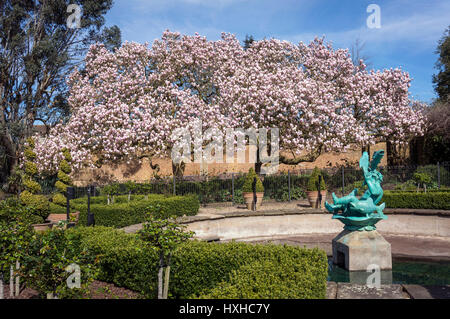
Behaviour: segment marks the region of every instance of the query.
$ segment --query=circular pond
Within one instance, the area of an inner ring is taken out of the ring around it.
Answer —
[[[429,285],[450,285],[450,261],[412,261],[393,258],[392,271],[381,271],[381,284],[406,284]],[[350,272],[332,263],[331,259],[329,258],[328,281],[341,282],[347,282],[361,284],[365,284],[371,273],[367,272],[354,271]]]

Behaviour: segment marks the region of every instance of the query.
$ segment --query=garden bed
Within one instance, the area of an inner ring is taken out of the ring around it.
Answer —
[[[84,298],[89,299],[138,299],[142,297],[139,294],[126,288],[118,287],[113,284],[103,282],[95,280],[89,287],[90,294],[85,296]],[[4,295],[5,299],[42,299],[46,297],[40,295],[36,290],[29,288],[23,288],[18,296],[10,297],[9,285],[4,285]]]
[[[173,255],[169,291],[170,298],[320,298],[325,298],[326,293],[327,263],[326,254],[323,250],[273,245],[255,245],[243,243],[208,243],[196,241],[189,241],[181,246]],[[107,282],[136,291],[148,298],[155,298],[159,258],[153,249],[146,249],[142,242],[135,235],[105,227],[81,228],[68,230],[72,239],[81,243],[81,247],[86,248],[96,255],[100,256],[100,272],[96,280]]]

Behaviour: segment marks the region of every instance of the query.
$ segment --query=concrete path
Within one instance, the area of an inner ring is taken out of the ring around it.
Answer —
[[[370,288],[365,285],[361,285],[346,283],[327,282],[327,299],[450,299],[450,285],[444,286],[431,286],[409,285],[400,285],[396,284],[388,285],[381,285],[379,289],[375,288]]]

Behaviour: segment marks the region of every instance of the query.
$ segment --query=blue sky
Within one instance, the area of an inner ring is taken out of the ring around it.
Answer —
[[[362,54],[368,57],[372,68],[379,69],[400,67],[409,73],[413,79],[411,93],[413,98],[428,102],[436,97],[433,88],[431,78],[436,71],[434,67],[437,57],[435,53],[436,46],[444,31],[450,24],[450,1],[446,0],[368,0],[186,0],[115,0],[114,6],[106,17],[106,24],[110,26],[116,24],[122,31],[122,40],[152,43],[166,29],[192,35],[197,32],[211,40],[219,40],[221,32],[233,33],[242,41],[248,33],[257,39],[268,38],[276,38],[297,43],[301,41],[307,43],[316,36],[325,36],[326,40],[332,42],[334,47],[349,48],[357,38],[366,43]],[[381,8],[381,28],[368,28],[366,21],[370,14],[365,11],[372,2]]]

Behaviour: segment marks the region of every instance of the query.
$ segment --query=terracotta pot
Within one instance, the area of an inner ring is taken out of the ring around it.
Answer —
[[[38,224],[34,224],[32,225],[33,229],[37,232],[43,232],[48,230],[51,229],[52,225],[52,223],[50,222],[48,223]]]
[[[306,192],[308,200],[312,208],[319,208],[319,196],[318,191],[308,191]],[[320,208],[323,209],[325,208],[325,204],[327,192],[327,190],[323,190],[319,193],[321,193],[322,197]]]
[[[254,201],[253,192],[243,192],[243,196],[248,209],[252,211],[254,207],[257,211],[261,206],[263,200],[264,192],[256,192],[256,206],[253,205],[255,204]]]

